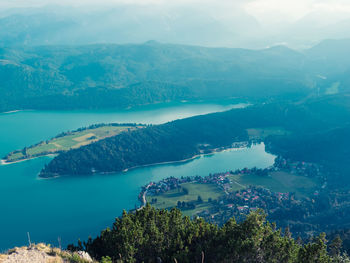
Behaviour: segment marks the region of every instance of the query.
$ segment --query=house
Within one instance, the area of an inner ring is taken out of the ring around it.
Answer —
[[[246,209],[242,206],[240,206],[236,208],[241,212],[242,212]]]

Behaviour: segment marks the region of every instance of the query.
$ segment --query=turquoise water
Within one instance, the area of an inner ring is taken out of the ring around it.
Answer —
[[[160,165],[132,170],[125,173],[79,177],[65,177],[50,179],[40,179],[36,176],[43,166],[50,161],[50,157],[44,157],[10,165],[0,166],[0,250],[27,244],[27,233],[29,231],[33,242],[46,242],[58,246],[57,240],[60,236],[64,246],[80,239],[84,240],[90,235],[95,236],[104,228],[111,225],[115,217],[119,216],[123,209],[131,209],[139,204],[137,198],[141,186],[151,181],[156,181],[169,176],[183,176],[200,175],[204,176],[210,173],[252,166],[265,167],[273,163],[274,157],[264,151],[264,145],[256,145],[251,148],[234,151],[228,151],[198,158],[194,160],[184,163]],[[0,114],[0,156],[5,155],[9,151],[23,147],[51,137],[62,131],[73,129],[95,123],[106,122],[117,122],[160,123],[171,120],[211,112],[227,110],[235,106],[231,103],[227,102],[222,104],[184,103],[152,106],[129,110],[115,112],[111,111],[89,112],[47,112],[29,111],[6,114]]]

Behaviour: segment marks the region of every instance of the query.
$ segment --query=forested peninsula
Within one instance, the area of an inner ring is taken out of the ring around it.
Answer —
[[[283,114],[272,118],[268,116],[277,111],[273,107],[269,107],[271,114],[265,115],[255,107],[251,107],[244,109],[239,109],[221,113],[208,114],[170,122],[165,124],[149,126],[145,128],[129,132],[125,132],[117,136],[112,137],[84,147],[61,154],[51,161],[42,171],[40,175],[46,177],[65,175],[81,175],[95,173],[118,172],[135,167],[165,162],[171,162],[185,160],[193,157],[199,154],[209,153],[231,147],[234,142],[249,141],[249,136],[246,128],[254,126],[273,126],[277,122],[274,118],[278,118],[280,123],[283,119]],[[256,114],[259,114],[258,121],[252,121],[257,117]]]
[[[13,151],[6,155],[1,162],[4,164],[9,164],[49,155],[62,153],[71,149],[77,149],[81,147],[98,141],[102,139],[114,136],[123,132],[145,127],[143,126],[145,125],[129,123],[122,124],[114,123],[105,124],[95,124],[87,127],[83,127],[73,131],[62,132],[53,138],[45,141],[43,141],[22,149]]]
[[[39,176],[48,177],[64,175],[82,175],[96,173],[118,172],[135,167],[165,162],[171,162],[189,159],[199,154],[208,153],[231,147],[234,142],[248,142],[252,140],[265,140],[268,150],[278,155],[293,157],[293,148],[286,147],[286,142],[295,138],[302,142],[307,138],[312,142],[323,136],[332,129],[346,129],[350,119],[350,111],[347,106],[350,100],[350,96],[330,96],[321,99],[313,98],[301,103],[286,104],[280,103],[274,103],[257,105],[243,109],[236,109],[225,112],[203,115],[175,121],[160,125],[155,125],[133,131],[126,132],[77,149],[60,154],[44,167]],[[304,160],[313,153],[304,150],[305,143],[294,143],[295,151],[304,151]],[[346,136],[342,141],[344,146],[350,144],[349,140]],[[274,133],[274,128],[279,131],[283,130],[285,133]],[[322,150],[327,145],[317,144]],[[250,136],[253,129],[255,136]],[[336,139],[333,135],[333,142],[336,143]],[[269,130],[268,134],[263,130]],[[331,148],[336,151],[335,147]]]

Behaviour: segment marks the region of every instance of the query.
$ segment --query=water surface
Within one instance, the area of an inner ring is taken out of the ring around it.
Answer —
[[[273,163],[274,157],[264,151],[264,145],[256,145],[251,148],[234,151],[228,151],[209,156],[204,156],[185,163],[169,164],[140,168],[123,173],[104,175],[97,175],[82,177],[65,177],[50,179],[39,179],[37,175],[43,166],[50,161],[50,157],[44,157],[10,165],[0,166],[0,205],[1,209],[0,224],[0,250],[27,244],[27,233],[29,231],[33,242],[46,242],[58,246],[57,238],[61,237],[63,245],[74,242],[79,238],[85,240],[90,235],[95,236],[104,228],[111,225],[115,217],[120,216],[123,209],[132,209],[139,204],[137,197],[141,187],[150,181],[156,181],[166,177],[172,176],[176,177],[198,175],[204,176],[215,172],[254,166],[261,167],[267,167]],[[233,107],[233,103],[189,103],[160,105],[122,111],[68,112],[49,112],[29,111],[6,114],[0,114],[0,157],[8,152],[54,136],[60,132],[77,128],[95,123],[112,122],[160,123],[179,118],[229,109]]]

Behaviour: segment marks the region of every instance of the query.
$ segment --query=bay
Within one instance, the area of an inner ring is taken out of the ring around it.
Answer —
[[[89,235],[95,236],[103,229],[111,225],[115,217],[120,216],[123,210],[132,209],[139,205],[137,197],[141,187],[150,181],[156,181],[171,176],[179,177],[196,175],[205,176],[211,173],[237,169],[247,167],[268,167],[274,162],[274,156],[265,152],[263,143],[250,148],[228,151],[200,157],[184,163],[168,164],[145,167],[132,170],[124,173],[74,177],[63,177],[51,179],[39,179],[38,174],[43,166],[50,161],[49,156],[9,165],[0,166],[0,250],[27,244],[27,232],[29,232],[33,242],[46,242],[58,247],[58,237],[61,238],[63,247],[79,239],[86,240]],[[27,111],[4,114],[0,114],[0,157],[11,151],[52,137],[63,131],[70,130],[96,123],[120,122],[151,123],[157,124],[176,119],[195,115],[227,110],[232,108],[246,106],[233,101],[206,103],[173,103],[149,106],[120,111],[75,111],[71,112]]]

